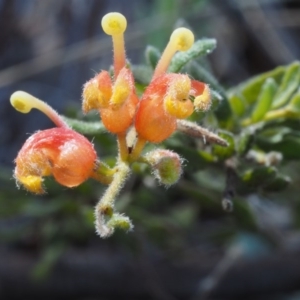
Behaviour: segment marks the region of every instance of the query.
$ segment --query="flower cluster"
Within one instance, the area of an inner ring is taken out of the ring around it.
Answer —
[[[59,184],[68,187],[77,186],[89,178],[93,178],[109,186],[97,205],[95,211],[96,232],[102,237],[106,237],[112,234],[117,227],[129,230],[132,226],[130,219],[123,215],[115,212],[114,203],[115,199],[130,173],[132,162],[147,163],[160,183],[168,186],[176,183],[182,172],[182,160],[178,154],[168,150],[156,149],[142,156],[142,152],[146,143],[160,143],[170,137],[177,129],[193,136],[210,137],[215,142],[225,146],[224,140],[191,122],[182,120],[191,115],[195,111],[205,111],[209,109],[211,101],[209,88],[207,84],[192,79],[186,74],[167,73],[167,69],[174,54],[178,51],[185,51],[191,48],[194,42],[194,35],[189,29],[179,28],[174,31],[154,71],[152,79],[142,96],[138,97],[135,87],[134,77],[129,65],[126,61],[124,41],[124,35],[127,25],[125,17],[119,13],[109,13],[102,18],[102,27],[104,32],[112,37],[114,54],[114,72],[112,77],[108,71],[102,71],[84,85],[82,97],[82,107],[84,114],[94,109],[98,110],[103,124],[107,130],[118,137],[119,157],[114,168],[109,168],[98,158],[93,146],[85,137],[71,129],[62,118],[50,107],[42,101],[24,92],[16,92],[11,97],[11,103],[19,112],[27,113],[33,108],[37,108],[47,115],[58,127],[34,133],[25,143],[16,158],[16,167],[14,173],[17,183],[33,193],[43,193],[43,177],[52,175]],[[132,130],[134,134],[129,143],[128,135]]]
[[[207,110],[210,105],[210,92],[207,84],[190,79],[188,75],[183,74],[167,73],[167,69],[171,60],[173,55],[178,51],[186,51],[194,44],[194,35],[189,29],[183,28],[176,29],[172,34],[169,42],[155,70],[151,81],[141,98],[138,99],[135,89],[134,80],[132,72],[126,64],[126,59],[123,34],[126,28],[126,20],[123,15],[116,13],[110,13],[105,16],[102,21],[102,26],[105,33],[112,36],[114,49],[114,78],[112,79],[107,71],[102,71],[85,84],[83,92],[83,111],[87,112],[93,109],[98,109],[103,123],[107,130],[115,134],[121,134],[126,132],[131,125],[133,125],[138,135],[138,139],[155,143],[160,143],[169,137],[176,129],[177,119],[184,119],[190,116],[194,110]]]

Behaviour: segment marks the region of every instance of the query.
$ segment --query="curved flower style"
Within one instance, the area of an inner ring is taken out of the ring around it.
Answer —
[[[84,136],[68,128],[68,126],[56,112],[44,102],[24,92],[18,92],[14,93],[11,97],[11,103],[19,112],[27,113],[33,108],[37,108],[46,114],[59,127],[37,132],[29,137],[19,152],[15,161],[16,165],[14,173],[17,183],[22,185],[28,190],[34,193],[40,194],[44,192],[42,185],[44,175],[45,176],[53,175],[56,181],[67,187],[73,187],[80,184],[93,175],[96,160],[97,156],[93,146]]]

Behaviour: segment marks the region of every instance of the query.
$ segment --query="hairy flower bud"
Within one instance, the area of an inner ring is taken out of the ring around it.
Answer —
[[[159,182],[165,186],[169,186],[175,184],[179,179],[182,173],[182,159],[177,153],[167,150],[158,149],[150,152],[146,154],[144,158],[145,158],[146,162],[150,164],[152,168],[153,173]]]
[[[19,152],[15,161],[16,165],[14,175],[18,183],[25,187],[28,190],[34,193],[40,194],[44,192],[42,185],[43,180],[42,177],[46,176],[53,175],[56,181],[62,185],[68,187],[73,187],[77,186],[86,180],[91,176],[97,156],[93,146],[84,136],[68,128],[62,128],[60,127],[36,132],[36,133],[29,137]]]

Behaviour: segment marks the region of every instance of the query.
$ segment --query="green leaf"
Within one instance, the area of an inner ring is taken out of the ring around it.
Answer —
[[[187,51],[183,52],[179,52],[175,54],[173,58],[169,67],[168,71],[172,73],[177,73],[190,61],[198,57],[210,54],[216,47],[217,43],[215,39],[204,38],[195,42],[193,46]]]
[[[260,93],[262,87],[264,83],[268,78],[272,78],[274,79],[276,83],[280,83],[280,81],[285,71],[286,67],[287,66],[280,66],[271,71],[261,74],[250,79],[242,83],[236,87],[230,90],[229,92],[233,94],[236,93],[241,93],[244,97],[244,99],[248,102],[246,103],[252,104],[256,102]]]
[[[152,68],[148,66],[142,65],[132,65],[131,68],[132,71],[135,79],[137,83],[145,85],[148,85],[151,80],[153,73]]]
[[[73,129],[78,132],[82,134],[93,135],[99,134],[107,131],[106,130],[106,129],[102,123],[103,122],[89,122],[73,119],[63,116],[64,121]]]
[[[270,182],[276,178],[277,172],[276,168],[272,167],[265,166],[261,166],[253,169],[247,170],[241,177],[242,180],[246,185],[250,187],[257,188],[262,186]]]
[[[263,139],[258,139],[257,141],[257,145],[262,149],[265,151],[276,151],[282,153],[285,159],[295,159],[299,160],[300,158],[300,137],[294,136],[286,136],[280,141],[276,143],[269,143],[267,142]]]
[[[237,150],[238,154],[242,156],[246,154],[250,149],[254,141],[254,132],[251,130],[243,130],[239,135],[237,145]]]
[[[248,204],[243,200],[245,199],[234,199],[233,204],[234,209],[232,213],[238,225],[239,230],[240,229],[247,229],[247,231],[251,230],[255,231],[257,228],[256,219],[253,213]]]
[[[252,112],[251,118],[253,123],[255,123],[261,121],[269,110],[272,104],[273,99],[277,89],[277,85],[274,79],[272,78],[268,78],[263,84],[255,106]]]
[[[198,80],[206,83],[209,84],[209,85],[211,89],[216,91],[217,92],[221,95],[223,99],[227,99],[227,97],[226,93],[224,89],[219,83],[217,79],[215,78],[213,74],[208,71],[202,66],[198,63],[193,61],[189,66],[188,65],[187,71],[190,76],[196,80]]]
[[[292,133],[292,131],[290,128],[283,126],[272,126],[274,127],[270,127],[260,132],[259,137],[259,139],[263,140],[265,142],[273,144],[280,142],[284,139],[286,135]]]
[[[243,116],[246,112],[247,106],[244,96],[240,93],[236,93],[229,96],[229,101],[231,109],[234,115],[239,117]]]
[[[298,113],[300,113],[300,87],[297,92],[292,98],[289,103],[288,108],[290,110],[293,112]]]
[[[46,279],[44,278],[51,274],[50,273],[53,268],[55,264],[62,255],[66,249],[66,247],[65,243],[59,242],[58,242],[48,246],[44,251],[40,260],[37,264],[32,271],[32,275],[34,279],[39,280]]]
[[[186,170],[189,172],[193,172],[204,168],[209,164],[213,164],[211,163],[216,159],[209,154],[204,154],[204,151],[196,151],[191,147],[182,144],[182,142],[174,139],[170,139],[165,142],[168,149],[172,150],[178,153],[183,156],[186,161],[184,168]]]
[[[292,95],[296,90],[299,86],[300,78],[300,66],[299,62],[296,62],[287,67],[287,68],[284,74],[284,76],[277,92],[272,106],[273,108],[277,108],[282,106],[286,104],[289,100]]]
[[[213,145],[212,150],[213,155],[217,156],[219,159],[224,160],[234,155],[235,151],[235,142],[233,134],[229,132],[225,131],[219,131],[218,134],[219,136],[228,142],[228,146],[227,147],[223,147],[215,144]]]
[[[197,218],[199,207],[194,204],[190,203],[187,203],[183,204],[177,205],[171,209],[170,214],[171,219],[173,219],[176,224],[184,228],[189,228]]]
[[[286,176],[278,174],[274,180],[273,180],[265,186],[263,188],[265,191],[270,192],[278,192],[283,190],[290,184],[291,180],[288,176]]]
[[[187,72],[191,77],[195,79],[209,84],[211,90],[217,92],[223,99],[219,99],[215,98],[218,103],[217,107],[214,109],[214,113],[216,116],[220,124],[220,126],[225,128],[230,119],[232,115],[231,107],[230,107],[226,93],[222,86],[218,83],[217,79],[209,72],[199,64],[193,61],[187,68]],[[215,107],[215,103],[213,106]]]
[[[145,51],[145,56],[147,64],[154,70],[161,56],[161,52],[155,47],[150,45],[148,45]]]

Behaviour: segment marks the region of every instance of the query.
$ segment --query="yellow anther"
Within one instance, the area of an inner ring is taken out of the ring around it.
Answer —
[[[174,31],[171,36],[170,38],[170,42],[176,47],[176,50],[181,51],[186,51],[191,48],[191,47],[194,43],[194,35],[191,30],[182,27],[175,30]]]
[[[28,113],[30,112],[32,108],[38,109],[39,110],[45,114],[59,127],[68,127],[68,126],[55,110],[52,109],[49,105],[35,97],[25,92],[21,91],[17,91],[12,94],[10,98],[11,105],[18,111],[22,113]]]
[[[105,15],[102,19],[101,24],[104,31],[107,35],[116,35],[124,33],[124,32],[126,29],[127,25],[127,21],[125,17],[122,14],[115,12],[111,13],[109,13]]]
[[[22,113],[28,113],[32,110],[31,109],[36,107],[37,101],[41,101],[31,95],[25,92],[21,91],[16,91],[18,92],[13,93],[10,98],[11,105],[18,111]]]

